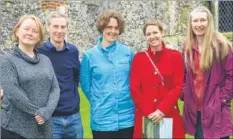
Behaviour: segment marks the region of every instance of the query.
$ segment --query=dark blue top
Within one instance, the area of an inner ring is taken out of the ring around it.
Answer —
[[[78,87],[79,81],[79,69],[80,65],[79,58],[79,54],[78,50],[75,46],[71,44],[66,42],[67,41],[64,42],[65,46],[61,51],[57,51],[56,49],[50,41],[50,39],[48,39],[42,46],[38,48],[38,51],[42,54],[48,56],[52,63],[57,79],[59,83],[60,91],[60,97],[57,108],[55,110],[53,114],[53,116],[65,116],[73,114],[79,112],[80,99],[77,87]]]

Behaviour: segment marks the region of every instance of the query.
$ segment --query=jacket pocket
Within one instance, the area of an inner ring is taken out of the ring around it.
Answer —
[[[214,96],[211,99],[210,98],[208,103],[204,110],[205,115],[204,120],[205,118],[205,124],[207,127],[211,127],[213,124],[217,126],[219,125],[221,118],[221,108],[222,104],[221,106],[220,95],[220,87],[218,86],[213,93]]]
[[[130,68],[129,59],[123,59],[119,61],[118,60],[118,65],[119,71],[128,71]]]

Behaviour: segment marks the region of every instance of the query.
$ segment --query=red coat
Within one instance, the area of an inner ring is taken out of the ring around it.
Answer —
[[[147,116],[153,112],[158,109],[165,114],[165,117],[173,118],[173,138],[185,138],[185,136],[182,119],[179,113],[177,102],[181,95],[181,91],[183,86],[184,68],[182,57],[178,51],[174,50],[167,49],[163,43],[163,49],[160,51],[153,54],[149,46],[147,51],[150,56],[162,75],[164,79],[164,86],[162,86],[161,80],[158,74],[154,74],[154,68],[145,53],[146,52],[140,52],[136,54],[133,60],[132,65],[130,76],[130,84],[131,94],[136,106],[135,117],[134,138],[142,138],[142,116]]]

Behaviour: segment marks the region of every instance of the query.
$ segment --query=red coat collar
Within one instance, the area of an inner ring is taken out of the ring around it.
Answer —
[[[149,55],[153,58],[156,58],[157,56],[157,58],[161,56],[167,48],[166,47],[164,42],[162,42],[162,50],[154,52],[152,50],[150,46],[148,47],[147,51]]]

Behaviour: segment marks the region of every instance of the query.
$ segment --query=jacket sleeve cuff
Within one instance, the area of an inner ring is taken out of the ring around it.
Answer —
[[[222,104],[227,106],[230,107],[231,105],[231,99],[230,99],[225,95],[221,95],[220,98]]]

